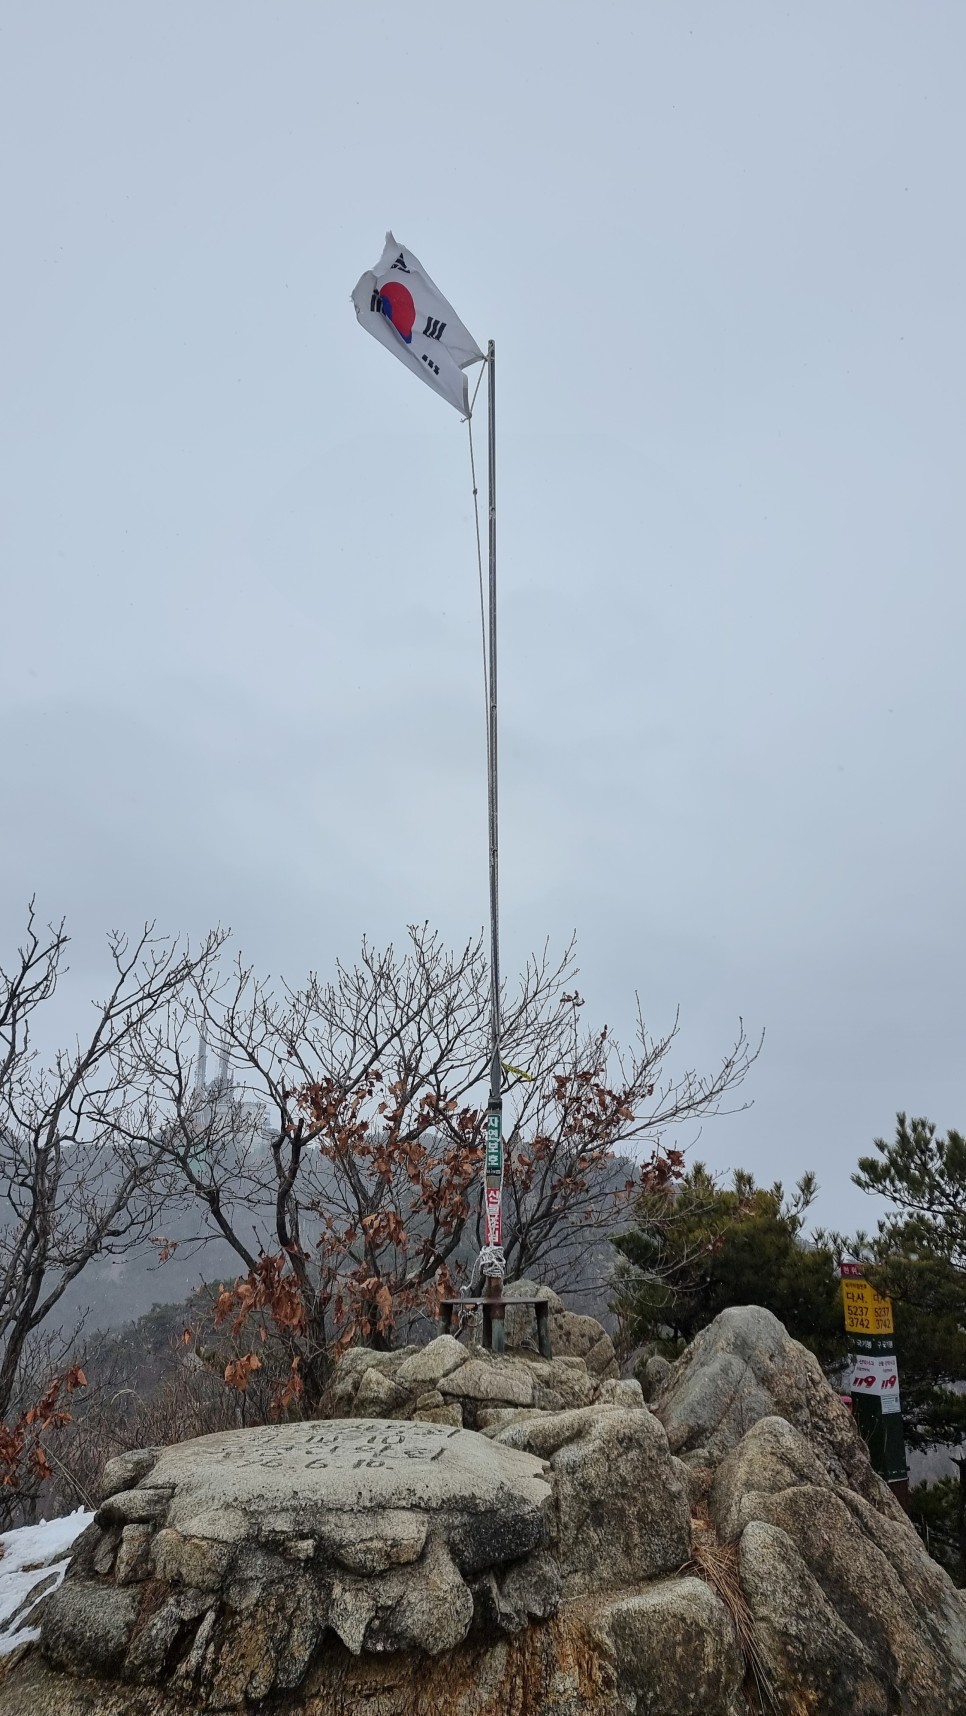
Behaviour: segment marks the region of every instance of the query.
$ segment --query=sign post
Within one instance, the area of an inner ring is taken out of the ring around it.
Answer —
[[[846,1331],[849,1339],[851,1373],[849,1387],[856,1424],[867,1445],[874,1470],[890,1485],[904,1505],[908,1498],[908,1477],[894,1340],[894,1320],[891,1300],[879,1294],[865,1278],[865,1265],[855,1260],[843,1259],[840,1268]]]

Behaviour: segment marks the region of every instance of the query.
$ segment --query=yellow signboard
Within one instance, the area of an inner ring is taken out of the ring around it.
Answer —
[[[869,1282],[855,1278],[842,1280],[842,1290],[845,1313],[846,1332],[870,1335],[888,1335],[894,1332],[892,1303],[890,1299],[879,1294]]]

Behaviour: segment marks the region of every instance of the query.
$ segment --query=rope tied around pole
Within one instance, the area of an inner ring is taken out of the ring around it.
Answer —
[[[483,1245],[479,1255],[479,1265],[485,1278],[504,1280],[507,1269],[507,1264],[502,1246]]]

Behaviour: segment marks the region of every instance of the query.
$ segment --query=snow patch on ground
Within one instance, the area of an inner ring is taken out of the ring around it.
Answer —
[[[33,1597],[38,1598],[59,1586],[67,1567],[73,1542],[92,1520],[93,1514],[83,1509],[67,1516],[0,1534],[0,1655],[5,1655],[21,1644],[34,1641],[39,1635],[39,1628],[22,1624],[28,1619]]]

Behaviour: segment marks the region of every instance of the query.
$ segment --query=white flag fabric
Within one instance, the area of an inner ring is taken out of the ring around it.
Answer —
[[[410,369],[465,416],[470,415],[466,367],[483,359],[484,353],[412,253],[397,242],[390,231],[378,267],[362,276],[351,297],[359,322]]]

